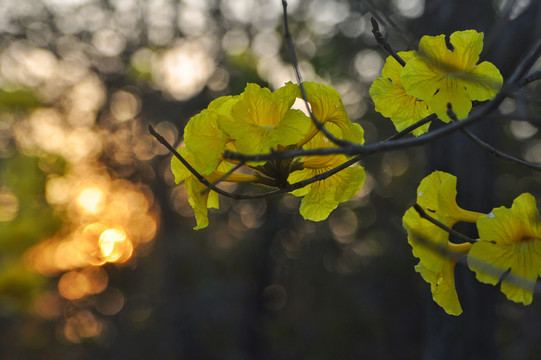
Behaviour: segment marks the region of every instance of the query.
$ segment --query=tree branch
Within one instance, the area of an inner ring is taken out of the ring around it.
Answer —
[[[295,73],[300,90],[302,99],[303,99],[309,115],[313,123],[319,131],[323,132],[326,137],[335,144],[339,146],[348,146],[354,144],[349,141],[337,138],[326,129],[323,123],[320,122],[315,116],[311,110],[307,97],[306,91],[304,87],[302,78],[298,64],[296,53],[293,44],[291,34],[289,30],[287,11],[287,1],[282,0],[284,31],[284,36],[290,57]]]

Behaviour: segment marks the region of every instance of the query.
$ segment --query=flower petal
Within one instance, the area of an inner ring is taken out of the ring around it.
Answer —
[[[449,234],[444,231],[427,220],[420,217],[419,213],[412,207],[406,211],[402,219],[403,227],[408,231],[408,242],[412,247],[412,252],[415,257],[419,258],[424,267],[434,272],[442,272],[446,261],[450,261],[437,250],[446,249],[448,241]]]
[[[207,175],[213,172],[217,167],[220,157],[223,152],[227,138],[218,126],[217,121],[219,117],[218,113],[208,110],[204,110],[190,119],[184,130],[184,136],[186,147],[190,149],[193,161],[192,165],[200,174]]]
[[[452,108],[458,119],[463,119],[467,117],[472,105],[471,100],[487,100],[493,97],[501,87],[503,80],[497,69],[490,63],[484,63],[476,65],[482,48],[484,35],[473,30],[454,32],[449,39],[454,48],[453,51],[447,49],[444,34],[434,37],[424,36],[419,43],[419,51],[406,64],[401,74],[401,80],[407,93],[427,102],[439,118],[445,122],[452,121],[447,114],[447,104],[451,102]]]
[[[439,215],[444,221],[445,225],[451,227],[459,221],[476,222],[483,214],[466,210],[459,207],[456,201],[457,192],[456,189],[457,179],[454,175],[439,171],[435,171],[422,180],[418,188],[417,197],[417,203],[425,209],[431,210]]]
[[[370,95],[375,103],[375,110],[384,116],[391,119],[397,131],[401,131],[416,122],[428,116],[432,113],[426,102],[417,100],[415,97],[408,95],[402,87],[396,86],[394,82],[386,78],[378,78],[373,83],[369,91]],[[414,135],[418,136],[428,131],[429,123],[412,131]]]
[[[304,138],[310,127],[310,121],[301,111],[290,109],[295,100],[298,91],[296,85],[289,83],[272,93],[266,88],[262,88],[255,84],[248,84],[245,90],[240,96],[238,102],[232,106],[232,117],[220,119],[218,125],[234,140],[237,151],[247,154],[255,154],[267,152],[280,146],[286,146],[293,145]],[[265,162],[257,162],[261,164]]]
[[[415,270],[421,275],[426,282],[430,283],[432,296],[434,301],[445,310],[446,313],[457,316],[461,314],[462,310],[455,287],[454,271],[455,263],[447,262],[442,272],[435,272],[428,270],[421,262],[415,266]]]
[[[503,78],[498,69],[491,63],[485,61],[475,67],[474,71],[472,73],[471,80],[466,88],[471,100],[484,101],[492,99],[496,95],[503,85]]]
[[[496,208],[489,214],[479,219],[477,224],[480,240],[473,245],[468,257],[469,267],[475,272],[479,281],[495,285],[500,281],[506,272],[510,270],[510,275],[502,279],[501,291],[511,300],[527,305],[531,303],[534,286],[537,279],[541,274],[541,226],[535,200],[530,194],[525,193],[515,199],[510,209],[504,207]]]
[[[192,174],[177,158],[173,156],[171,160],[171,169],[173,174],[175,178],[175,182],[178,184],[185,180],[188,177],[192,175]],[[193,161],[191,153],[186,147],[181,147],[177,149],[177,150],[180,155],[191,164]]]
[[[213,197],[211,202],[209,206],[209,192],[202,194],[202,191],[206,189],[206,186],[198,181],[195,177],[189,177],[185,182],[186,190],[189,196],[188,199],[191,206],[194,211],[195,216],[197,224],[194,228],[196,230],[204,228],[208,226],[208,207],[214,207],[218,209],[218,201],[217,197]]]
[[[311,125],[311,121],[302,111],[298,110],[290,109],[285,114],[282,120],[274,130],[269,131],[269,138],[266,142],[266,146],[275,149],[279,146],[284,146],[296,144],[305,137],[309,130]]]
[[[450,43],[454,46],[452,59],[457,62],[453,63],[460,71],[463,70],[468,72],[473,70],[476,64],[479,60],[479,56],[483,47],[484,34],[473,30],[467,30],[463,31],[457,31],[450,35]]]
[[[325,220],[333,210],[337,207],[339,203],[347,201],[353,197],[363,186],[366,176],[364,170],[361,166],[357,166],[347,168],[329,177],[329,178],[312,183],[309,187],[297,190],[291,193],[296,196],[304,196],[301,202],[300,211],[301,215],[307,220],[318,221]],[[307,179],[327,169],[315,170],[305,169],[291,173],[287,181],[293,182]]]
[[[304,82],[303,85],[306,91],[307,99],[310,104],[313,114],[320,122],[324,124],[328,122],[336,124],[341,130],[341,136],[338,137],[355,143],[364,144],[364,131],[361,126],[352,122],[347,115],[344,105],[341,99],[341,95],[332,87],[317,83],[311,82]],[[310,137],[318,131],[313,124]],[[300,90],[297,95],[300,97]]]

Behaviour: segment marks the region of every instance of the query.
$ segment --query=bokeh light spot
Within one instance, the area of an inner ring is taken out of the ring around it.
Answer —
[[[96,304],[96,308],[101,314],[106,315],[114,315],[121,311],[124,306],[125,298],[123,294],[119,289],[115,288],[109,288],[100,295]]]
[[[75,343],[79,343],[86,338],[92,338],[97,336],[103,331],[103,323],[93,315],[91,311],[84,309],[67,318],[64,330],[64,335],[67,340]]]
[[[80,208],[86,213],[95,214],[99,213],[102,209],[104,205],[105,196],[103,191],[98,187],[89,187],[82,190],[77,198],[77,203]]]
[[[336,240],[342,243],[349,243],[352,241],[358,226],[358,220],[357,216],[350,208],[343,207],[336,210],[330,215],[329,220],[329,226]]]
[[[63,274],[58,283],[58,290],[61,295],[65,298],[69,300],[76,300],[82,298],[88,294],[90,289],[90,284],[87,277],[82,273],[78,271],[71,271]]]
[[[0,187],[0,222],[7,222],[15,219],[18,213],[19,209],[19,203],[18,199],[7,187],[3,186],[4,187]]]
[[[108,262],[125,262],[131,257],[133,250],[132,242],[128,238],[126,232],[121,228],[112,228],[104,231],[99,238],[99,244],[103,258]]]
[[[131,93],[126,91],[118,91],[112,95],[110,108],[112,114],[117,121],[122,122],[129,120],[133,118],[139,113],[141,105],[138,97]]]
[[[165,51],[156,63],[156,67],[153,73],[156,82],[173,97],[178,100],[185,100],[190,98],[201,91],[214,71],[215,65],[210,55],[201,42],[184,42],[177,46]]]
[[[362,80],[366,82],[371,82],[377,78],[381,72],[384,63],[382,58],[378,52],[373,50],[362,50],[355,55],[354,63],[355,69],[359,75]]]

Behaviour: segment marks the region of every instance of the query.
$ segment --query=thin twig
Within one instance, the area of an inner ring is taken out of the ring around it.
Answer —
[[[385,40],[383,37],[382,33],[380,32],[379,25],[377,21],[374,17],[371,17],[372,31],[373,34],[375,39],[385,51],[397,61],[400,65],[404,67],[406,63],[392,48]]]
[[[537,171],[541,171],[541,166],[515,157],[505,153],[495,148],[489,144],[485,142],[472,133],[466,129],[461,129],[462,132],[473,142],[488,151],[492,155],[512,162]]]
[[[303,84],[303,82],[295,50],[293,44],[291,34],[289,30],[287,11],[287,1],[282,0],[284,29],[284,36],[290,57],[295,73],[300,90],[302,99],[303,99],[309,115],[313,123],[319,131],[323,132],[326,137],[335,144],[339,146],[348,146],[354,144],[349,141],[337,138],[326,129],[323,123],[318,120],[312,112],[307,98],[307,94]]]
[[[471,140],[471,141],[487,151],[491,155],[526,167],[537,171],[541,171],[541,166],[526,161],[515,157],[505,153],[499,150],[487,143],[482,140],[465,128],[460,129],[460,131]],[[447,114],[451,119],[453,121],[458,121],[457,117],[452,108],[452,104],[448,102],[448,107]]]
[[[459,239],[469,243],[474,243],[478,241],[469,237],[449,227],[427,214],[427,213],[419,204],[414,204],[413,207],[417,211],[421,218],[423,218],[429,221],[433,224],[450,234],[458,238]]]
[[[536,81],[541,79],[541,69],[540,71],[536,71],[528,75],[523,78],[518,82],[517,83],[517,88],[520,88],[525,86],[532,82]]]

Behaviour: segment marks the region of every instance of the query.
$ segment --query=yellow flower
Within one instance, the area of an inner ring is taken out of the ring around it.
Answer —
[[[336,90],[329,86],[312,82],[304,82],[303,84],[311,110],[317,120],[323,124],[330,123],[335,124],[341,131],[335,135],[341,139],[347,140],[354,143],[364,144],[364,131],[360,125],[352,122],[347,115],[341,96]],[[296,146],[301,147],[309,141],[318,131],[313,123],[307,136]],[[301,98],[300,88],[297,93],[297,97]]]
[[[430,115],[432,111],[426,102],[417,99],[417,98],[406,93],[400,77],[403,68],[391,55],[387,59],[382,71],[382,77],[376,79],[370,88],[369,93],[375,104],[375,110],[384,116],[390,118],[394,124],[397,131],[400,131],[420,120]],[[408,62],[414,54],[414,51],[400,52],[398,54],[404,61]],[[426,124],[413,131],[413,135],[418,136],[428,131],[429,124]]]
[[[171,168],[175,177],[175,181],[178,185],[184,180],[186,190],[188,194],[188,200],[195,214],[197,225],[193,228],[197,230],[208,226],[208,208],[219,209],[219,200],[218,193],[212,190],[201,194],[207,187],[202,183],[174,156],[171,162]],[[217,181],[231,169],[231,165],[220,158],[216,168],[213,172],[204,177],[211,183]],[[236,182],[249,182],[257,180],[256,176],[252,175],[232,173],[223,181]],[[179,154],[193,166],[194,162],[194,154],[186,147],[180,147],[178,150]]]
[[[435,171],[422,180],[418,188],[417,197],[417,202],[422,208],[434,213],[443,218],[447,226],[451,227],[460,221],[475,223],[483,214],[463,209],[459,207],[456,201],[457,192],[456,189],[457,179],[454,175],[440,171]]]
[[[426,101],[441,120],[447,122],[451,120],[447,114],[447,104],[451,103],[454,112],[459,120],[467,117],[471,109],[473,100],[483,101],[489,100],[495,96],[503,84],[503,79],[498,69],[492,64],[486,61],[476,65],[483,46],[483,33],[472,30],[454,32],[450,37],[450,43],[454,50],[448,49],[445,40],[445,35],[433,36],[423,36],[419,44],[419,49],[406,64],[401,74],[401,80],[407,93],[419,99]]]
[[[459,256],[467,253],[471,247],[470,243],[456,244],[450,242],[448,233],[425,219],[421,218],[417,211],[413,207],[407,210],[403,218],[403,225],[408,233],[408,241],[412,247],[413,255],[420,260],[415,269],[431,286],[431,290],[434,301],[444,309],[450,315],[460,315],[462,311],[455,288],[454,271],[456,260],[446,256],[446,252]],[[484,215],[462,209],[456,204],[456,177],[441,171],[435,171],[420,182],[417,195],[417,203],[431,216],[450,228],[459,221],[474,222]]]
[[[477,223],[480,240],[474,244],[468,257],[470,269],[476,272],[477,279],[482,282],[494,285],[498,283],[504,274],[509,270],[514,279],[502,278],[501,290],[510,300],[528,305],[532,302],[533,292],[536,280],[541,274],[541,222],[534,197],[530,194],[524,193],[515,199],[510,209],[503,207],[496,208],[489,214],[479,219]]]
[[[300,189],[292,191],[292,194],[299,197],[304,196],[301,202],[300,211],[301,215],[307,220],[318,221],[326,219],[333,210],[337,207],[339,203],[350,200],[363,186],[366,176],[363,168],[359,165],[355,166],[349,167],[323,180],[318,181],[308,185]],[[310,178],[340,165],[349,159],[341,153],[336,155],[318,156],[306,157],[302,159],[302,163],[303,169],[291,173],[288,178],[288,183],[293,183]],[[332,143],[319,132],[306,144],[305,149],[313,149],[318,148],[331,147]],[[336,127],[332,126],[328,129],[336,131]]]
[[[302,111],[290,109],[295,101],[298,88],[293,83],[289,83],[272,93],[269,89],[260,87],[256,84],[248,84],[244,92],[240,95],[237,103],[232,106],[231,117],[219,118],[218,125],[235,141],[235,145],[238,152],[246,154],[256,154],[268,152],[272,149],[276,150],[280,146],[284,147],[297,144],[308,132],[310,125],[310,120]]]
[[[192,165],[200,174],[205,175],[212,173],[216,169],[227,142],[232,140],[218,127],[218,122],[222,119],[231,117],[231,108],[238,101],[238,97],[225,96],[214,100],[209,104],[208,108],[191,118],[184,129],[184,137],[186,145],[190,152],[193,161]]]

